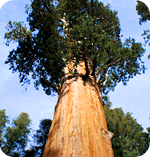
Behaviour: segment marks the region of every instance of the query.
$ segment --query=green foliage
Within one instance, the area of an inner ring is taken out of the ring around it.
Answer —
[[[137,14],[140,15],[139,22],[141,26],[142,24],[143,23],[150,20],[150,13],[148,8],[146,4],[140,1],[137,1],[136,10],[137,10]]]
[[[29,119],[29,115],[26,113],[21,113],[15,120],[14,118],[10,126],[7,126],[4,132],[3,131],[4,136],[3,137],[3,141],[1,143],[1,148],[4,153],[8,155],[17,156],[19,156],[24,150],[27,144],[28,140],[28,135],[30,132],[30,128],[29,128],[31,120]]]
[[[139,23],[141,26],[143,22],[144,23],[148,21],[150,21],[150,12],[148,8],[145,4],[146,3],[140,2],[142,1],[137,1],[137,3],[136,7],[137,13],[140,17],[139,19]],[[145,42],[145,46],[147,43],[150,47],[150,41],[149,43],[150,37],[150,30],[144,30],[144,32],[142,34],[143,38]],[[150,59],[150,55],[148,55],[149,60]]]
[[[137,123],[136,119],[135,119],[130,115],[132,114],[128,112],[125,114],[121,108],[110,109],[108,105],[105,105],[104,108],[107,124],[108,126],[108,130],[113,132],[114,134],[114,138],[113,136],[112,142],[114,153],[116,157],[136,157],[143,154],[148,150],[150,141],[150,128],[147,128],[148,132],[143,132],[143,129],[140,124]]]
[[[3,109],[5,110],[0,110],[0,148],[1,146],[3,141],[2,132],[3,134],[5,127],[6,129],[6,122],[8,122],[8,116],[6,116],[5,111],[7,110]]]
[[[123,43],[121,40],[119,20],[117,16],[117,12],[111,10],[109,5],[105,6],[97,0],[85,1],[76,0],[72,1],[68,0],[33,0],[30,6],[26,6],[26,12],[28,16],[27,20],[29,24],[29,31],[27,28],[22,22],[8,22],[7,31],[5,34],[6,44],[7,46],[11,41],[18,42],[16,50],[13,49],[10,53],[6,62],[9,65],[13,72],[17,71],[19,72],[20,82],[24,83],[30,83],[31,76],[34,80],[36,90],[41,83],[47,95],[48,94],[57,93],[60,85],[61,79],[65,74],[63,68],[69,64],[70,60],[74,59],[74,67],[78,65],[79,61],[85,62],[86,68],[86,76],[93,75],[97,80],[99,85],[102,86],[102,84],[106,78],[105,74],[109,74],[109,80],[105,86],[101,88],[105,94],[114,89],[117,84],[122,81],[124,85],[131,78],[137,74],[140,74],[146,70],[141,59],[145,51],[142,47],[140,43],[136,43],[134,39],[129,38]],[[88,66],[88,65],[91,64],[91,73]]]
[[[33,149],[35,152],[36,157],[41,157],[44,149],[44,147],[46,143],[47,138],[50,128],[52,121],[49,119],[45,119],[41,121],[39,126],[39,130],[36,130],[36,132],[33,136],[35,144],[33,147]]]
[[[25,22],[13,22],[12,24],[12,21],[9,21],[7,26],[6,28],[8,32],[8,33],[5,34],[4,38],[8,38],[7,39],[6,45],[9,46],[9,44],[11,41],[16,42],[20,42],[27,39],[24,39],[28,37],[26,36],[30,36],[32,35],[31,31],[29,31],[28,32],[27,27],[24,23]]]

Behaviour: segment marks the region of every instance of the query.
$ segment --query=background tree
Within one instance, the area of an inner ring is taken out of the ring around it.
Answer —
[[[150,131],[149,133],[150,128],[147,128],[148,133],[143,131],[143,129],[141,125],[137,123],[136,119],[135,119],[130,115],[132,114],[128,112],[125,114],[121,108],[110,109],[110,105],[109,105],[104,106],[104,107],[106,119],[108,126],[109,130],[113,132],[114,134],[114,136],[112,140],[114,153],[116,157],[135,157],[143,155],[148,149],[149,148],[150,136]]]
[[[33,136],[34,140],[34,144],[33,148],[35,151],[35,153],[36,157],[41,157],[43,152],[44,148],[48,135],[52,121],[53,120],[48,119],[45,119],[41,120],[39,127],[39,128]]]
[[[142,25],[142,23],[143,23],[150,20],[150,13],[147,5],[144,3],[140,1],[137,1],[137,3],[136,7],[137,13],[140,17],[139,20],[139,24]]]
[[[136,7],[137,13],[140,17],[139,20],[139,24],[141,25],[146,22],[149,21],[150,21],[150,12],[148,8],[145,4],[146,3],[140,2],[142,1],[137,1],[137,3]],[[144,33],[143,31],[142,35],[144,39],[146,45],[148,42],[148,45],[150,45],[150,41],[149,43],[150,37],[150,30],[148,29],[149,30],[144,30]],[[149,60],[150,59],[150,55],[148,55]]]
[[[3,140],[1,147],[2,151],[6,154],[10,156],[15,156],[22,155],[24,150],[27,145],[28,140],[28,136],[30,132],[30,123],[31,121],[28,114],[26,113],[21,113],[17,118],[13,119],[12,123],[11,125],[6,127],[6,129],[4,133]]]
[[[45,146],[49,131],[52,121],[53,120],[48,119],[45,119],[41,120],[41,121],[39,125],[39,129],[37,130],[36,130],[35,135],[34,133],[32,137],[33,139],[34,143],[33,146],[32,144],[30,148],[24,151],[25,157],[41,157],[44,149],[44,145]]]
[[[2,136],[4,131],[6,127],[6,123],[8,120],[8,116],[6,116],[5,111],[7,110],[3,109],[5,110],[0,110],[0,147],[1,147],[3,140],[3,136]]]

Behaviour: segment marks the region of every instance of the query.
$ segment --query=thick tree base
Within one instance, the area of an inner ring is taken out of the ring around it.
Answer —
[[[89,77],[88,81],[84,79],[84,77],[77,75],[77,77],[69,76],[63,79],[62,86],[59,95],[58,101],[55,109],[55,113],[54,117],[45,148],[43,153],[43,157],[61,157],[59,156],[66,157],[114,157],[112,146],[111,139],[114,134],[108,131],[106,121],[102,104],[102,100],[101,93],[96,83],[96,82],[92,76]]]

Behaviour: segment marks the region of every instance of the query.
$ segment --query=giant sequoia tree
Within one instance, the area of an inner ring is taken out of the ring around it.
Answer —
[[[114,156],[111,144],[111,140],[113,133],[109,132],[107,126],[103,109],[102,94],[114,89],[118,82],[123,82],[124,85],[131,78],[137,74],[146,71],[141,58],[145,52],[140,43],[136,43],[134,39],[129,38],[122,42],[121,40],[119,20],[116,11],[111,11],[109,5],[105,6],[97,0],[84,1],[76,0],[72,1],[68,0],[33,0],[30,6],[25,7],[28,15],[27,21],[29,22],[29,27],[25,26],[23,22],[9,22],[7,27],[8,31],[5,35],[7,46],[11,41],[18,42],[17,48],[12,50],[8,56],[6,63],[8,63],[13,72],[18,71],[20,80],[23,84],[30,83],[30,79],[33,77],[36,89],[41,84],[47,94],[51,94],[58,93],[58,101],[55,110],[55,114],[45,147],[43,157],[54,156],[52,157],[63,156],[65,157],[70,156],[104,156]]]

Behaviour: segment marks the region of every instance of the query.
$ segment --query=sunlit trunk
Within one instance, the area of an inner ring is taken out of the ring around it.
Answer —
[[[103,106],[101,93],[95,80],[91,75],[87,80],[84,76],[85,72],[84,64],[80,63],[78,67],[78,72],[76,76],[68,75],[62,79],[61,88],[59,93],[58,100],[57,104],[55,108],[55,112],[51,127],[42,157],[114,157],[111,140],[113,133],[109,132],[107,126]]]

